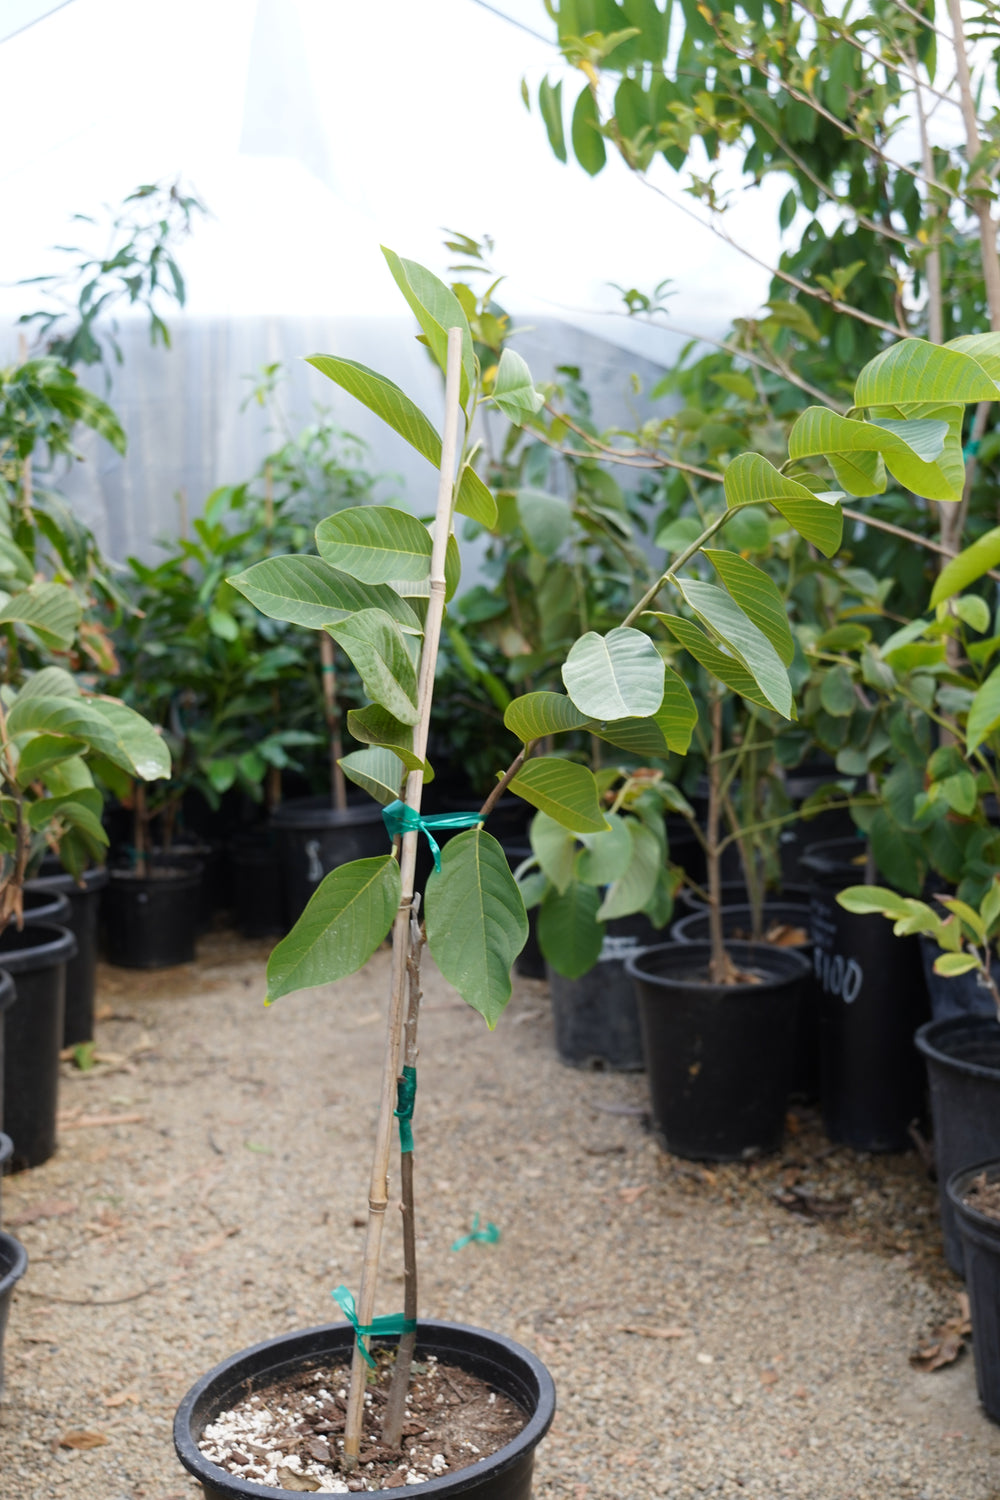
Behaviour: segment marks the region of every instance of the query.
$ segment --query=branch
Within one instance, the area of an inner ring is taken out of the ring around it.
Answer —
[[[485,820],[496,805],[500,798],[524,763],[527,753],[528,747],[524,746],[492,790],[486,799],[480,810],[480,817]]]

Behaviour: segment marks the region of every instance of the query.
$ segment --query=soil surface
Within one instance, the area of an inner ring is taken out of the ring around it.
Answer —
[[[392,1379],[393,1359],[379,1353],[366,1393],[362,1444],[356,1473],[344,1476],[341,1464],[350,1365],[311,1366],[282,1382],[258,1389],[206,1427],[199,1445],[204,1455],[232,1474],[261,1483],[296,1491],[332,1493],[385,1491],[454,1473],[495,1453],[521,1431],[527,1417],[514,1402],[494,1391],[480,1379],[433,1357],[413,1363],[403,1429],[402,1455],[381,1445],[382,1419]]]
[[[986,1216],[1000,1221],[1000,1177],[996,1176],[989,1177],[985,1169],[969,1184],[964,1200],[969,1207]]]
[[[969,1349],[926,1374],[909,1357],[960,1314],[960,1283],[943,1261],[935,1191],[919,1154],[869,1158],[829,1145],[812,1111],[793,1112],[782,1154],[756,1162],[707,1167],[665,1155],[646,1132],[644,1075],[581,1072],[558,1064],[545,984],[516,978],[513,1001],[493,1034],[427,964],[415,1128],[422,1313],[496,1329],[535,1350],[554,1374],[560,1411],[536,1458],[535,1500],[996,1500],[1000,1493],[1000,1430],[980,1413]],[[60,1150],[49,1164],[4,1181],[4,1223],[26,1244],[31,1264],[15,1295],[6,1338],[6,1391],[0,1413],[0,1500],[193,1500],[201,1493],[172,1453],[172,1414],[188,1386],[219,1361],[258,1340],[340,1318],[330,1291],[358,1283],[389,964],[385,950],[354,978],[262,1007],[267,946],[216,933],[201,941],[199,963],[155,974],[102,969],[96,1067],[63,1070]],[[402,1310],[401,1252],[390,1209],[377,1316]],[[501,1237],[466,1242],[476,1214]]]

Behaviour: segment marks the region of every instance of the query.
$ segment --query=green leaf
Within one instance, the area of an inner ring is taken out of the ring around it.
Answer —
[[[558,160],[564,164],[568,161],[564,132],[561,95],[562,87],[561,79],[554,87],[545,77],[539,87],[538,97],[539,107],[546,130],[551,148]]]
[[[444,373],[447,369],[448,329],[456,327],[462,330],[462,366],[460,382],[460,401],[463,407],[467,405],[470,393],[476,385],[476,361],[469,325],[464,311],[455,293],[430,271],[416,262],[399,257],[394,251],[382,246],[382,251],[395,281],[415,316],[435,360]]]
[[[609,886],[598,912],[599,920],[608,921],[641,911],[652,898],[663,863],[662,853],[659,842],[651,831],[636,820],[630,819],[627,826],[632,846],[632,858],[624,874]]]
[[[588,720],[586,726],[588,731],[603,740],[642,758],[665,758],[671,753],[686,755],[697,719],[697,708],[686,685],[670,668],[665,671],[665,688],[663,702],[655,714],[646,718],[630,717],[614,721]]]
[[[607,832],[580,836],[584,847],[574,859],[576,878],[591,886],[602,887],[620,879],[628,869],[633,856],[633,840],[630,835],[631,820],[610,812],[607,816],[609,827]],[[553,880],[559,890],[568,889],[569,879],[559,884]]]
[[[267,558],[227,581],[268,617],[315,629],[337,622],[362,609],[379,608],[388,613],[407,634],[421,634],[421,623],[414,610],[386,584],[366,585],[331,567],[320,558],[309,555],[289,555]]]
[[[1000,333],[987,332],[979,334],[960,336],[947,342],[945,347],[957,350],[973,358],[995,382],[1000,382]]]
[[[437,468],[441,460],[441,439],[429,420],[400,388],[380,374],[357,362],[326,355],[313,355],[306,360],[378,416]]]
[[[894,918],[906,918],[914,914],[916,909],[922,907],[929,915],[933,915],[932,909],[890,889],[872,885],[859,885],[846,888],[836,896],[837,903],[847,911],[857,914],[870,914],[877,913]]]
[[[458,513],[468,517],[489,530],[496,528],[498,517],[496,501],[490,489],[471,466],[466,462],[461,470],[456,491],[455,508]]]
[[[739,659],[750,673],[769,704],[787,719],[793,718],[795,714],[790,682],[780,657],[768,638],[726,592],[714,585],[694,580],[678,579],[677,584],[685,600],[703,622],[713,630]]]
[[[17,781],[20,786],[26,786],[43,772],[64,761],[78,756],[87,746],[83,739],[65,735],[39,734],[26,742],[21,751],[17,766]]]
[[[543,812],[537,812],[532,820],[529,834],[532,851],[545,877],[561,893],[567,889],[573,878],[577,854],[577,840],[567,829]]]
[[[949,561],[939,575],[932,590],[930,604],[934,607],[961,592],[1000,563],[1000,526],[987,532]]]
[[[603,945],[604,927],[596,918],[601,898],[596,888],[574,881],[563,894],[550,894],[543,902],[539,910],[537,929],[539,945],[548,964],[558,973],[573,980],[588,972],[598,960]]]
[[[399,756],[389,749],[381,747],[370,747],[363,750],[352,752],[340,758],[339,763],[346,776],[384,806],[399,799],[407,769]]]
[[[391,749],[409,771],[423,768],[425,785],[433,780],[433,772],[429,764],[420,760],[413,751],[413,727],[401,722],[378,704],[372,704],[359,709],[348,710],[347,727],[350,734],[364,744]]]
[[[940,897],[941,904],[957,917],[969,931],[969,935],[973,941],[983,942],[986,938],[986,929],[983,921],[979,914],[965,902],[953,897]]]
[[[1000,666],[996,666],[976,692],[969,710],[966,725],[966,751],[971,755],[1000,725]]]
[[[989,629],[991,617],[989,607],[984,599],[975,595],[966,595],[955,600],[954,609],[956,614],[963,622],[980,634],[984,634]]]
[[[732,598],[774,646],[783,664],[787,667],[792,661],[795,647],[788,621],[786,604],[772,579],[760,569],[733,552],[704,548],[704,554],[712,564]]]
[[[585,726],[588,721],[587,716],[577,709],[568,696],[554,692],[540,691],[527,694],[511,701],[504,714],[504,725],[526,745],[549,735],[574,730]]]
[[[320,522],[316,529],[317,546],[323,559],[333,567],[366,584],[386,584],[398,581],[421,582],[429,577],[432,542],[428,529],[412,514],[393,507],[372,505],[353,507],[337,512]]]
[[[399,866],[391,854],[359,860],[336,868],[323,878],[291,932],[274,947],[267,965],[268,1004],[296,990],[334,982],[359,970],[377,949],[391,927],[400,900],[401,888]]]
[[[966,769],[946,778],[939,783],[941,791],[951,810],[962,816],[971,816],[976,808],[978,798],[976,780],[973,774]]]
[[[769,548],[771,537],[770,520],[766,511],[760,507],[750,505],[737,508],[726,523],[725,533],[726,539],[735,550],[759,553],[765,551]]]
[[[659,612],[653,612],[687,651],[714,677],[749,701],[768,710],[771,706],[770,702],[742,662],[720,650],[693,621]]]
[[[66,650],[72,645],[82,614],[82,608],[74,592],[68,585],[51,582],[38,582],[10,596],[0,594],[0,623],[19,623],[30,627],[44,646],[54,650]]]
[[[884,418],[869,422],[850,419],[822,407],[807,408],[794,423],[789,435],[789,456],[796,460],[820,456],[829,460],[839,480],[850,493],[865,496],[885,490],[884,473],[865,456],[880,455],[899,481],[927,498],[953,499],[953,480],[937,463],[949,434],[948,420],[922,418],[900,421]]]
[[[548,815],[563,826],[578,834],[605,831],[608,825],[600,809],[597,786],[592,773],[586,767],[558,757],[548,756],[529,759],[509,784],[509,790]]]
[[[967,953],[948,953],[938,956],[935,960],[933,966],[934,972],[945,977],[955,977],[981,967],[976,957]]]
[[[670,517],[657,531],[655,537],[655,544],[669,553],[684,551],[702,534],[704,527],[697,517]]]
[[[820,688],[820,702],[825,712],[835,717],[849,717],[859,704],[852,676],[848,668],[841,663],[824,671]]]
[[[416,724],[419,718],[416,671],[401,631],[388,614],[379,609],[367,609],[325,628],[346,653],[361,677],[363,687],[368,696],[404,724]]]
[[[551,557],[569,536],[572,526],[572,513],[568,502],[564,499],[541,490],[526,488],[517,491],[517,504],[519,519],[531,548],[544,557]]]
[[[795,530],[827,557],[832,557],[839,548],[842,536],[843,519],[841,510],[835,499],[825,499],[815,494],[805,486],[783,475],[759,453],[738,454],[724,471],[724,489],[727,505],[731,509],[746,505],[766,503],[773,505]]]
[[[645,718],[657,712],[664,699],[665,668],[662,658],[648,635],[629,627],[617,627],[603,636],[589,630],[575,642],[562,669],[562,677],[570,697],[578,708],[592,718],[610,720],[634,717]]]
[[[596,176],[603,168],[606,161],[606,150],[599,123],[595,102],[589,85],[586,85],[578,97],[572,114],[571,135],[574,152],[579,163],[589,175]]]
[[[899,407],[921,402],[975,402],[996,400],[998,393],[997,385],[974,359],[957,349],[936,345],[921,339],[904,339],[880,353],[863,368],[855,383],[854,406],[865,408],[891,406]]]
[[[493,387],[492,398],[496,406],[516,425],[521,426],[525,413],[533,415],[544,406],[544,398],[534,387],[529,368],[522,357],[509,348],[504,348],[499,361]]]
[[[53,405],[71,420],[81,422],[109,442],[118,453],[124,455],[127,447],[126,436],[113,410],[100,398],[78,383],[74,375],[71,383],[46,385],[46,392]]]
[[[240,634],[238,622],[229,612],[216,608],[209,610],[208,621],[210,632],[222,640],[229,642],[237,640]]]
[[[453,838],[443,847],[440,872],[431,873],[426,886],[425,915],[428,947],[443,976],[485,1020],[492,1031],[511,996],[511,966],[528,938],[528,922],[523,900],[500,843],[480,829],[472,829]]]
[[[138,713],[117,699],[102,697],[83,699],[87,720],[80,732],[83,738],[110,760],[141,780],[152,781],[169,777],[172,769],[170,751],[158,730]],[[95,720],[101,725],[99,731],[95,724]]]

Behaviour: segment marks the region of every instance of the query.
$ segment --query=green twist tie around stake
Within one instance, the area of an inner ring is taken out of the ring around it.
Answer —
[[[963,461],[967,461],[978,454],[981,444],[979,439],[972,439],[963,448],[962,453]]]
[[[368,1325],[359,1324],[355,1302],[352,1294],[343,1284],[332,1292],[332,1296],[354,1328],[356,1344],[369,1367],[375,1369],[375,1361],[363,1341],[367,1335],[402,1335],[416,1331],[416,1320],[407,1319],[403,1314],[386,1315],[375,1319]]]
[[[412,1153],[414,1148],[412,1128],[417,1081],[416,1068],[404,1064],[401,1077],[397,1081],[397,1106],[394,1113],[399,1122],[400,1147],[401,1153]]]
[[[485,1229],[479,1229],[480,1215],[476,1213],[472,1222],[471,1231],[454,1242],[451,1247],[451,1251],[459,1251],[474,1241],[490,1244],[498,1243],[500,1236],[500,1231],[496,1225],[488,1221]]]
[[[432,833],[432,829],[464,829],[482,825],[483,820],[478,812],[470,813],[438,814],[424,816],[397,799],[383,808],[382,817],[390,837],[394,838],[415,830],[425,832],[434,860],[435,868],[440,873],[441,865],[441,850]]]

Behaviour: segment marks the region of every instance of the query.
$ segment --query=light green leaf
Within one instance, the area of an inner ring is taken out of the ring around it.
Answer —
[[[749,701],[769,710],[771,705],[743,663],[719,649],[693,621],[659,612],[651,612],[660,620],[687,651],[713,676]]]
[[[1000,526],[987,532],[949,561],[938,576],[932,591],[930,603],[934,607],[961,592],[1000,563]]]
[[[795,712],[788,675],[776,650],[767,637],[725,591],[712,584],[683,579],[676,582],[686,601],[702,621],[714,631],[746,667],[770,705],[787,719],[793,718]]]
[[[25,554],[13,541],[9,536],[0,531],[0,576],[16,578],[26,584],[30,584],[34,577],[34,568]]]
[[[82,616],[82,608],[74,592],[68,585],[51,582],[38,582],[10,596],[0,595],[0,623],[19,623],[30,627],[44,646],[54,650],[67,650],[72,643]]]
[[[600,130],[596,106],[589,84],[586,84],[578,97],[573,111],[571,123],[571,136],[574,152],[579,163],[589,175],[596,176],[606,163],[606,149]]]
[[[345,775],[382,805],[386,806],[400,797],[406,770],[403,762],[392,750],[381,747],[370,747],[363,750],[352,752],[340,758],[339,763]]]
[[[169,749],[159,732],[138,713],[117,699],[105,697],[93,697],[81,701],[88,717],[79,733],[95,748],[115,764],[144,781],[152,781],[169,777],[172,769]],[[101,726],[99,732],[95,725],[95,718]]]
[[[974,813],[977,803],[977,788],[975,776],[969,770],[963,770],[955,774],[946,777],[939,783],[941,792],[952,811],[967,817]]]
[[[651,831],[636,820],[630,818],[627,827],[632,846],[632,856],[625,873],[608,888],[598,912],[598,919],[604,921],[626,916],[642,910],[652,898],[663,863],[662,854],[659,842]]]
[[[348,710],[347,727],[350,734],[364,744],[389,748],[400,759],[408,771],[423,768],[423,780],[425,785],[435,778],[430,764],[420,760],[413,751],[413,727],[402,723],[378,704],[371,704],[359,709]]]
[[[448,329],[456,327],[462,330],[462,366],[460,382],[460,401],[463,407],[467,405],[470,393],[476,385],[476,359],[467,318],[458,299],[448,286],[419,263],[399,257],[394,251],[382,246],[382,251],[395,281],[415,316],[435,360],[444,373],[447,369]]]
[[[227,580],[266,616],[314,629],[336,622],[362,609],[378,607],[394,618],[405,633],[421,634],[421,623],[413,609],[386,584],[365,585],[313,555],[287,555],[268,558]]]
[[[422,582],[429,577],[432,542],[428,529],[412,514],[393,507],[372,505],[353,507],[337,512],[320,522],[316,530],[317,545],[322,558],[333,567],[366,584],[385,584],[397,581]]]
[[[564,164],[568,161],[564,132],[561,97],[562,85],[561,80],[552,86],[546,76],[539,85],[538,99],[540,112],[543,119],[551,148],[558,160]]]
[[[494,404],[516,425],[521,426],[525,414],[536,414],[544,404],[544,398],[534,387],[529,367],[522,357],[509,348],[504,348],[499,361],[492,394]]]
[[[986,938],[986,927],[978,912],[966,903],[957,898],[951,897],[940,897],[941,904],[957,917],[964,926],[968,928],[970,937],[975,941],[983,942]]]
[[[359,612],[326,629],[338,643],[355,666],[367,695],[403,724],[416,724],[419,719],[416,670],[399,628],[387,613],[376,608]]]
[[[73,378],[73,383],[46,383],[46,392],[53,405],[72,420],[82,422],[108,441],[117,452],[124,455],[127,445],[125,434],[113,410],[100,398],[79,383]]]
[[[441,439],[433,426],[420,409],[391,381],[365,366],[354,361],[323,355],[313,355],[306,360],[376,414],[437,468],[441,460]]]
[[[443,846],[440,872],[431,873],[426,886],[425,913],[428,947],[443,976],[485,1020],[492,1031],[511,996],[511,966],[528,938],[528,922],[523,900],[500,843],[479,828],[458,835]]]
[[[664,699],[665,668],[663,660],[649,636],[630,627],[616,627],[604,636],[588,631],[575,642],[562,669],[562,677],[570,697],[579,709],[595,719],[610,720],[634,717],[645,718],[657,712]]]
[[[575,858],[575,873],[577,878],[587,884],[598,887],[606,886],[622,878],[632,861],[634,845],[630,832],[632,821],[610,812],[607,816],[609,827],[607,832],[580,836],[584,847]],[[565,890],[569,883],[567,879],[556,889]]]
[[[209,610],[208,621],[210,631],[219,638],[225,641],[230,642],[237,640],[240,634],[238,622],[230,612],[216,608]]]
[[[806,409],[795,421],[789,435],[789,456],[796,460],[820,456],[830,461],[839,482],[853,494],[869,495],[885,489],[884,471],[870,457],[879,454],[897,479],[923,496],[942,499],[953,498],[953,463],[946,468],[938,464],[950,432],[949,416],[962,413],[959,406],[935,418],[925,415],[908,421],[882,417],[869,422],[850,419],[827,409],[813,406]]]
[[[466,462],[461,470],[456,491],[455,508],[457,512],[472,519],[487,529],[492,530],[496,527],[498,517],[496,501],[490,489],[471,466]]]
[[[725,533],[726,539],[735,551],[759,553],[764,552],[769,548],[771,539],[771,524],[767,511],[761,507],[748,505],[736,509],[726,524]]]
[[[902,407],[919,402],[975,402],[996,400],[998,393],[997,385],[974,359],[954,347],[940,346],[918,339],[904,339],[884,350],[864,367],[857,378],[854,395],[854,405],[863,408],[891,406]]]
[[[586,767],[558,757],[548,756],[529,759],[509,784],[509,790],[572,831],[580,833],[605,831],[608,826],[599,806],[597,786],[592,773]]]
[[[775,648],[783,664],[787,667],[792,661],[795,647],[788,621],[787,606],[772,579],[762,570],[735,553],[707,548],[703,551],[715,569],[733,600],[763,633]]]
[[[543,902],[539,910],[537,929],[539,945],[548,964],[558,973],[573,980],[588,972],[598,960],[603,945],[604,927],[596,916],[602,898],[596,888],[574,881],[563,894],[550,894]]]
[[[976,692],[968,712],[966,727],[966,753],[972,754],[1000,725],[1000,666],[996,666]]]
[[[544,875],[560,894],[566,890],[573,879],[577,850],[577,840],[567,829],[543,812],[537,812],[532,820],[529,834],[532,851]]]
[[[924,904],[904,896],[893,890],[872,885],[859,885],[846,888],[837,895],[836,900],[845,910],[857,914],[870,914],[877,913],[894,918],[908,918],[920,908],[929,915],[934,915],[931,909]]]
[[[21,750],[17,766],[17,780],[19,785],[24,787],[55,765],[78,756],[87,746],[83,739],[65,735],[39,734],[26,741]]]
[[[945,347],[956,350],[973,358],[995,382],[1000,382],[1000,333],[987,332],[979,334],[961,336],[946,342]]]
[[[572,527],[572,513],[568,502],[560,497],[537,489],[526,488],[517,491],[517,504],[520,521],[529,543],[533,550],[545,557],[553,555],[568,537]]]
[[[945,977],[956,977],[981,967],[978,960],[972,955],[967,953],[946,953],[936,958],[933,965],[934,972]]]
[[[577,709],[569,697],[555,692],[540,691],[527,694],[511,701],[504,714],[504,725],[526,745],[548,735],[575,730],[588,724],[587,716]]]
[[[681,552],[692,544],[703,532],[704,526],[697,517],[682,516],[669,518],[656,533],[655,544],[669,553]]]
[[[850,670],[842,664],[837,664],[823,673],[820,689],[820,703],[825,712],[834,717],[849,717],[859,705],[859,701]]]
[[[291,932],[274,947],[267,965],[268,1004],[296,990],[334,982],[359,970],[377,949],[391,927],[400,900],[401,884],[398,864],[391,854],[359,860],[336,868],[323,878]]]
[[[966,595],[956,599],[953,607],[957,616],[966,624],[979,633],[984,635],[990,626],[990,610],[985,600],[976,595]]]
[[[745,505],[767,503],[772,504],[798,533],[813,544],[827,557],[831,557],[839,548],[842,536],[843,516],[836,498],[826,499],[815,494],[803,485],[783,475],[759,453],[738,454],[724,471],[724,489],[727,505],[731,509]]]
[[[640,757],[666,758],[671,752],[682,755],[687,753],[698,715],[696,705],[686,685],[672,669],[666,668],[665,673],[663,703],[653,716],[645,718],[631,717],[613,721],[589,720],[586,726],[590,733],[605,741]]]

